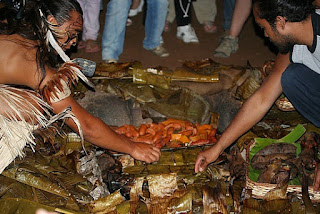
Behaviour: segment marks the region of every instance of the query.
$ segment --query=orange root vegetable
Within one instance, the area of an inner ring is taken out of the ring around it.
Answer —
[[[147,135],[137,137],[132,139],[132,141],[137,142],[141,142],[149,144],[153,144],[153,136],[151,134],[147,134]]]
[[[138,137],[139,135],[139,133],[135,127],[131,125],[128,126],[128,131],[132,133],[130,134],[134,137]]]
[[[179,123],[181,126],[185,124],[187,122],[182,120],[170,118],[165,121],[161,122],[164,126],[166,126],[170,124],[171,123]]]
[[[170,140],[171,139],[171,135],[169,135],[167,136],[159,141],[159,142],[155,144],[156,147],[160,149],[166,145]]]
[[[217,129],[213,128],[210,132],[208,136],[209,137],[215,137],[216,135]]]
[[[171,127],[167,129],[167,133],[166,134],[167,136],[173,134],[174,133],[174,129],[175,128]]]
[[[190,143],[190,145],[204,145],[209,143],[211,142],[207,139],[203,139]]]
[[[163,132],[161,131],[157,131],[155,135],[153,137],[153,139],[152,139],[154,143],[158,141],[158,140],[162,138]]]
[[[208,124],[204,124],[202,125],[198,125],[197,128],[198,132],[201,132],[205,130],[210,130],[214,128],[210,125]]]
[[[190,141],[190,139],[185,135],[181,135],[181,137],[177,140],[183,143],[189,143]]]
[[[148,125],[146,124],[141,124],[139,128],[139,135],[141,135],[141,136],[146,134],[146,129],[147,131]]]
[[[147,127],[146,133],[150,134],[154,136],[156,133],[156,132],[153,128],[149,127],[148,129]]]
[[[193,134],[193,130],[186,130],[179,133],[186,136],[189,136]]]
[[[166,125],[164,129],[166,129],[166,130],[171,127],[172,127],[176,130],[178,130],[182,129],[182,125],[179,123],[171,123],[167,125],[167,127]]]
[[[128,125],[124,125],[120,127],[116,129],[115,128],[115,132],[119,134],[124,134],[128,131],[127,130]]]

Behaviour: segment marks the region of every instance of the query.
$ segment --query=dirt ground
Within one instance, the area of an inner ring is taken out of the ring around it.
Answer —
[[[182,62],[186,60],[199,60],[207,58],[210,58],[217,62],[227,65],[236,65],[243,66],[247,64],[247,60],[253,67],[259,67],[266,61],[275,58],[275,53],[272,45],[268,40],[264,38],[261,31],[257,30],[253,17],[251,16],[246,23],[241,33],[239,43],[239,51],[228,58],[217,58],[213,56],[213,50],[217,47],[219,38],[223,35],[223,1],[217,1],[217,5],[218,11],[216,19],[216,24],[218,28],[217,32],[212,34],[206,33],[203,29],[202,25],[198,22],[193,12],[193,19],[192,24],[200,41],[200,44],[187,44],[176,38],[176,25],[175,20],[171,27],[170,32],[163,33],[164,45],[170,53],[170,56],[166,58],[161,58],[146,50],[142,46],[142,42],[144,38],[143,13],[139,13],[136,17],[132,17],[133,24],[126,29],[126,34],[124,48],[123,52],[120,57],[120,62],[126,62],[136,60],[142,62],[143,66],[147,68],[150,67],[165,66],[171,69],[181,66]],[[102,61],[101,56],[101,51],[94,53],[87,53],[83,50],[78,50],[74,49],[71,54],[71,58],[81,57],[93,60],[98,63]],[[98,40],[100,44],[103,30],[106,10],[106,5],[108,1],[104,1],[104,8],[100,14],[100,22],[101,26]]]

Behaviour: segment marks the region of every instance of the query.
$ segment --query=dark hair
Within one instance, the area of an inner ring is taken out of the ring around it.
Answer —
[[[0,9],[0,34],[4,34],[8,35],[17,34],[29,40],[36,40],[40,43],[34,47],[37,48],[37,57],[36,55],[37,65],[41,68],[43,79],[45,75],[45,65],[56,67],[58,66],[58,56],[56,52],[49,44],[46,37],[48,31],[50,28],[54,36],[57,40],[57,33],[53,29],[51,24],[47,21],[47,17],[51,15],[55,18],[59,26],[71,19],[70,15],[72,11],[76,11],[80,14],[83,14],[79,3],[75,0],[27,0],[26,5],[24,5],[23,12],[20,19],[14,13],[15,9],[7,6]],[[42,11],[43,16],[40,15]]]
[[[279,16],[286,17],[286,19],[290,22],[300,22],[306,19],[315,9],[313,5],[313,0],[253,0],[253,4],[257,6],[258,10],[258,14],[259,18],[264,19],[266,19],[271,26],[275,26],[276,17]]]

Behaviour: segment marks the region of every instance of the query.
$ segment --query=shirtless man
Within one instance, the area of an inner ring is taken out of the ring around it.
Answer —
[[[247,100],[229,126],[222,135],[217,144],[199,154],[195,166],[195,172],[203,171],[208,164],[216,160],[223,151],[264,117],[275,101],[283,92],[298,111],[316,126],[320,127],[320,30],[319,26],[320,20],[319,10],[316,11],[312,5],[313,0],[294,1],[296,0],[253,0],[253,12],[256,22],[264,31],[264,35],[270,39],[278,48],[279,52],[272,72],[257,91]],[[314,184],[314,190],[318,190],[320,182],[320,165],[317,167]]]
[[[59,61],[63,51],[71,48],[72,45],[76,45],[79,33],[82,31],[82,12],[80,7],[76,0],[28,0],[21,20],[17,22],[16,17],[10,9],[6,7],[0,9],[1,17],[5,16],[0,22],[0,87],[11,85],[28,87],[41,96],[51,106],[54,113],[58,113],[69,107],[79,122],[84,138],[88,141],[100,147],[124,153],[130,154],[133,158],[150,163],[158,160],[160,156],[160,150],[152,145],[141,143],[135,143],[124,137],[116,133],[101,120],[91,115],[84,109],[72,98],[69,87],[73,81],[77,78],[67,61],[61,68]],[[67,119],[66,124],[76,131],[78,131],[77,126],[73,120]],[[57,49],[52,46],[52,39],[63,49],[62,53],[58,54]],[[49,30],[53,36],[50,41],[50,35]],[[2,115],[4,114],[2,107]],[[30,96],[26,94],[25,97]]]

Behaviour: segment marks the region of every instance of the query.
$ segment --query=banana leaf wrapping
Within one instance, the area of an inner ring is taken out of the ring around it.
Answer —
[[[171,173],[169,174],[165,174],[151,175],[147,176],[148,183],[149,187],[150,194],[150,198],[162,198],[166,196],[170,196],[172,195],[174,191],[178,189],[177,182],[177,177],[176,173]]]
[[[237,88],[235,96],[242,101],[247,100],[261,85],[264,78],[264,77],[260,71],[256,69],[251,69],[250,72],[250,76]]]
[[[98,200],[91,201],[88,205],[88,207],[91,213],[107,213],[116,210],[116,206],[120,204],[124,201],[124,197],[121,195],[120,190],[117,191],[103,198],[99,198]]]
[[[132,69],[133,77],[133,82],[137,84],[142,84],[151,85],[165,89],[169,89],[170,85],[171,79],[168,75],[164,75],[163,72],[159,71],[159,72],[155,69],[146,69],[148,70],[134,68]],[[155,71],[154,73],[150,71]]]
[[[188,192],[183,196],[179,198],[175,198],[171,199],[169,205],[167,209],[169,211],[166,213],[170,214],[181,213],[187,213],[192,211],[192,192]]]
[[[95,88],[99,88],[101,90],[109,92],[114,93],[126,99],[132,98],[138,102],[143,106],[147,108],[150,108],[168,117],[183,120],[188,120],[193,123],[206,124],[210,122],[210,105],[203,97],[189,89],[176,86],[165,89],[158,87],[147,85],[135,84],[130,80],[104,80]]]

